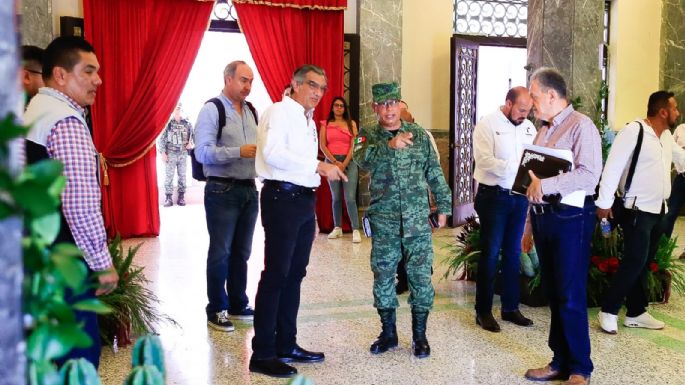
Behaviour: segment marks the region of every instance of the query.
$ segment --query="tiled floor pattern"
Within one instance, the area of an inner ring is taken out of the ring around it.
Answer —
[[[434,234],[436,255],[434,281],[436,290],[435,307],[429,318],[428,336],[433,352],[428,359],[418,360],[411,355],[410,313],[406,303],[407,295],[401,296],[398,317],[400,348],[378,356],[371,355],[367,349],[379,332],[379,322],[371,298],[372,276],[369,266],[370,240],[366,239],[360,244],[352,244],[349,233],[343,239],[327,240],[325,233],[316,236],[307,276],[304,281],[298,325],[298,341],[303,347],[326,352],[326,361],[318,364],[295,364],[299,371],[319,384],[534,384],[521,377],[526,368],[545,365],[551,357],[546,342],[549,319],[549,309],[522,307],[522,311],[536,322],[533,328],[521,328],[509,323],[501,323],[502,333],[487,333],[475,325],[473,308],[475,291],[474,283],[442,278],[445,268],[441,263],[457,230],[447,229]],[[236,330],[230,334],[207,329],[205,321],[205,260],[208,241],[202,203],[201,186],[193,186],[189,195],[189,206],[161,208],[162,229],[159,238],[126,241],[130,244],[144,242],[136,263],[146,266],[146,272],[162,302],[160,308],[179,323],[179,327],[165,325],[159,329],[167,359],[167,384],[286,384],[285,380],[250,374],[248,367],[253,331],[250,323],[236,323]],[[600,333],[596,320],[597,309],[591,309],[590,318],[593,358],[596,369],[592,378],[592,385],[630,384],[638,385],[685,384],[685,298],[675,293],[669,304],[652,306],[652,314],[668,323],[666,329],[659,331],[620,328],[617,336]],[[115,353],[105,348],[100,372],[106,385],[121,383],[130,366],[130,347]],[[250,264],[248,295],[253,301],[262,262],[263,232],[258,221]],[[678,223],[677,232],[685,234],[685,221]]]

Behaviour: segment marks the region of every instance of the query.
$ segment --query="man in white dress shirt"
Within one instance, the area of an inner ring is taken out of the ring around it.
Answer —
[[[250,371],[277,377],[290,377],[297,373],[296,369],[284,362],[319,362],[324,360],[324,353],[307,351],[296,344],[296,322],[300,299],[300,285],[305,275],[315,230],[315,191],[320,183],[320,176],[324,176],[330,180],[347,180],[345,174],[335,165],[318,161],[318,135],[313,113],[327,88],[326,75],[322,69],[313,65],[304,65],[296,70],[291,81],[292,93],[273,105],[264,113],[257,130],[256,173],[264,183],[260,196],[262,224],[265,232],[264,265],[255,300],[253,351],[249,367]]]
[[[661,329],[665,326],[664,322],[654,319],[647,311],[648,302],[646,288],[648,261],[655,255],[659,239],[663,233],[663,217],[666,211],[666,202],[671,192],[670,171],[672,160],[681,173],[685,168],[685,151],[675,143],[669,129],[673,128],[680,114],[673,92],[657,91],[649,97],[647,118],[631,122],[618,133],[612,146],[602,174],[597,204],[597,216],[601,219],[614,217],[611,209],[616,191],[620,191],[626,211],[620,224],[624,235],[624,255],[618,270],[614,275],[605,294],[598,317],[601,329],[610,334],[617,334],[618,313],[625,298],[627,311],[624,323],[625,327],[635,327],[651,329]],[[632,180],[628,191],[624,191],[629,167],[641,129],[643,138]]]
[[[500,250],[502,255],[501,268],[502,275],[501,310],[502,319],[520,326],[532,326],[533,322],[522,315],[519,309],[519,285],[521,242],[529,202],[524,195],[512,194],[511,190],[518,168],[524,144],[531,144],[536,134],[536,129],[527,117],[532,107],[532,100],[526,87],[514,87],[507,93],[504,106],[481,119],[475,127],[473,141],[475,165],[474,177],[479,183],[475,201],[475,209],[479,216],[481,227],[481,252],[478,264],[476,298],[476,323],[486,330],[499,333],[500,327],[492,313],[494,282]]]

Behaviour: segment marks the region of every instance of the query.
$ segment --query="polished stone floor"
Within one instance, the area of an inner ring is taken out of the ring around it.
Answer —
[[[429,358],[418,360],[411,355],[410,315],[406,295],[400,296],[401,307],[398,314],[399,349],[377,356],[371,355],[367,349],[379,332],[379,323],[371,298],[372,276],[369,267],[370,240],[364,238],[361,244],[353,244],[348,233],[342,239],[328,240],[325,234],[316,235],[308,272],[302,287],[302,301],[298,321],[298,341],[303,347],[326,352],[326,362],[315,364],[295,364],[299,371],[317,384],[534,384],[521,377],[527,368],[542,366],[551,358],[546,342],[549,323],[549,309],[522,306],[521,310],[536,322],[533,328],[522,328],[502,322],[502,333],[487,333],[474,324],[475,283],[442,278],[445,268],[441,263],[457,229],[438,231],[434,236],[436,255],[434,281],[436,290],[435,307],[429,318],[428,337],[433,351]],[[227,333],[207,329],[205,315],[205,261],[208,242],[200,186],[191,187],[188,207],[161,208],[162,229],[159,238],[128,240],[128,245],[143,242],[137,263],[144,266],[155,291],[161,300],[160,309],[179,322],[179,327],[163,325],[158,329],[164,346],[167,366],[167,384],[284,384],[288,381],[249,373],[250,342],[253,331],[250,323],[237,323],[235,332]],[[616,336],[600,333],[596,319],[597,308],[590,311],[592,357],[596,368],[592,378],[592,385],[628,384],[637,385],[685,384],[685,298],[675,293],[669,303],[652,305],[650,311],[668,324],[662,332],[622,328]],[[130,364],[130,347],[114,353],[111,348],[104,348],[100,371],[105,385],[122,383]],[[249,268],[248,294],[252,302],[262,265],[263,233],[258,221]],[[685,234],[685,222],[681,219],[677,225],[678,234]],[[495,314],[499,313],[497,296]]]

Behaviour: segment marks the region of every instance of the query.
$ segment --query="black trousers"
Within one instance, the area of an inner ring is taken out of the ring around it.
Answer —
[[[635,212],[628,213],[622,224],[624,235],[624,254],[618,270],[613,276],[604,298],[601,311],[617,315],[624,301],[627,309],[626,317],[635,317],[645,312],[648,306],[647,289],[647,276],[648,262],[655,256],[658,246],[658,242],[664,231],[663,214],[655,214],[636,210]]]
[[[265,359],[274,358],[276,354],[288,352],[295,347],[297,330],[296,322],[300,301],[300,288],[302,280],[305,276],[315,231],[315,196],[313,190],[297,191],[283,189],[274,184],[265,183],[261,193],[261,218],[265,236],[265,262],[258,287],[255,303],[254,327],[255,333],[252,341],[253,359]]]

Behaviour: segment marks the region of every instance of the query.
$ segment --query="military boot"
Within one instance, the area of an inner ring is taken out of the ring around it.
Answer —
[[[172,196],[171,194],[166,194],[166,198],[163,205],[165,206],[163,207],[169,207],[173,205]]]
[[[377,310],[380,316],[382,325],[382,329],[381,333],[376,340],[370,347],[370,352],[374,354],[380,354],[398,346],[398,338],[396,328],[396,312],[394,308],[392,309],[379,309]]]
[[[412,310],[412,346],[414,355],[419,358],[424,358],[430,356],[430,347],[426,337],[426,325],[429,312],[425,311],[421,312]]]
[[[177,203],[179,206],[185,206],[186,204],[184,197],[184,193],[183,192],[179,192],[178,194]]]

